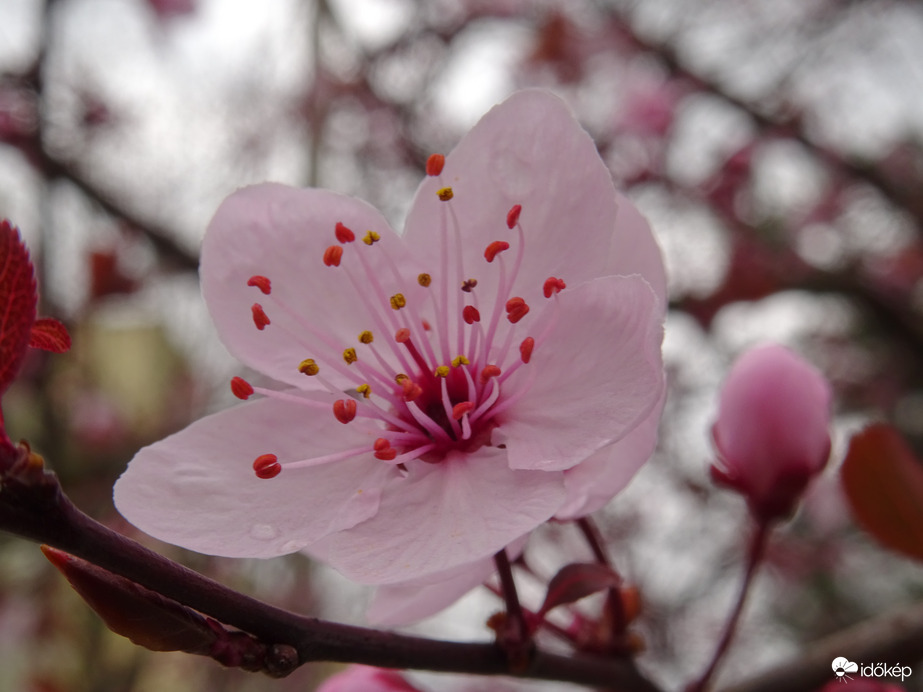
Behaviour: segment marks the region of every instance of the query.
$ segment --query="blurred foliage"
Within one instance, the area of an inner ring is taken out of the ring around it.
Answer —
[[[272,0],[8,0],[0,6],[0,214],[20,225],[39,265],[45,313],[67,320],[76,345],[64,359],[34,353],[3,404],[11,437],[27,437],[60,474],[76,504],[122,531],[134,533],[111,508],[111,486],[136,449],[231,401],[226,380],[240,370],[217,342],[198,294],[196,247],[210,215],[222,197],[242,184],[268,179],[328,187],[365,198],[399,225],[431,151],[446,151],[486,109],[520,86],[550,87],[568,101],[595,139],[616,180],[649,216],[663,248],[671,283],[665,352],[671,389],[657,456],[600,520],[621,570],[640,586],[644,605],[639,626],[649,650],[639,660],[655,679],[671,685],[702,667],[722,622],[738,576],[743,506],[707,484],[708,435],[720,373],[741,349],[764,338],[791,344],[821,368],[837,388],[838,465],[846,435],[871,418],[890,421],[919,454],[923,446],[923,26],[923,4],[910,0],[635,0]],[[275,683],[181,655],[151,655],[108,633],[32,546],[0,535],[0,690],[35,692],[309,689],[333,667],[311,666]],[[778,662],[805,642],[920,596],[919,573],[856,533],[833,473],[815,485],[800,516],[775,539],[725,676],[731,679]],[[301,557],[262,563],[207,558],[156,547],[240,589],[302,612],[359,621],[357,592]],[[530,548],[533,569],[549,577],[566,556],[587,559],[566,527],[550,526]],[[472,621],[467,633],[486,638],[481,611],[468,599],[447,618]]]

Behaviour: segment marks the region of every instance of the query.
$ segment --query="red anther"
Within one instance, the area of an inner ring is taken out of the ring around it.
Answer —
[[[247,400],[254,392],[253,387],[245,380],[239,376],[235,376],[231,380],[230,384],[232,393],[238,398],[242,400]]]
[[[550,298],[553,294],[557,293],[566,288],[566,284],[562,279],[554,277],[550,277],[544,282],[543,291],[545,298]]]
[[[247,282],[248,286],[257,286],[264,295],[269,295],[271,291],[271,282],[267,277],[259,275],[253,275]]]
[[[471,324],[480,321],[480,315],[478,310],[474,306],[468,305],[463,308],[462,316],[464,320],[467,324]]]
[[[323,261],[326,266],[339,266],[343,252],[343,248],[340,246],[334,245],[329,247],[324,251]]]
[[[487,382],[491,378],[499,376],[501,373],[501,369],[495,365],[491,364],[484,367],[480,374],[480,380],[482,384]]]
[[[487,247],[484,252],[485,259],[490,263],[493,261],[497,254],[503,251],[508,250],[510,246],[508,242],[504,241],[492,241]]]
[[[378,451],[374,454],[375,458],[380,460],[387,461],[391,461],[396,458],[397,454],[397,450],[389,447],[389,448]]]
[[[535,343],[534,338],[530,337],[526,337],[521,343],[519,348],[522,362],[525,364],[529,363]]]
[[[277,456],[273,454],[264,454],[257,457],[253,463],[253,469],[257,477],[263,479],[269,479],[275,477],[281,472],[282,468],[278,461]]]
[[[346,424],[350,422],[356,417],[357,409],[357,402],[351,398],[347,400],[338,400],[333,403],[333,411],[334,415],[339,422]]]
[[[396,331],[395,337],[395,341],[398,343],[404,343],[409,341],[411,334],[409,329],[405,328],[401,328]]]
[[[445,161],[444,155],[438,154],[433,154],[429,156],[426,165],[426,174],[429,176],[436,176],[440,175],[443,169]]]
[[[423,391],[419,385],[408,378],[401,381],[402,390],[402,397],[404,401],[413,401],[421,395]]]
[[[385,438],[377,438],[373,444],[373,447],[376,452],[378,452],[389,449],[391,448],[390,441]]]
[[[470,278],[463,281],[460,288],[464,292],[471,293],[478,283],[477,280],[478,279]]]
[[[510,322],[514,324],[521,320],[530,310],[529,306],[525,302],[523,298],[519,297],[513,297],[508,300],[506,304],[507,317]]]
[[[465,401],[457,404],[453,407],[453,418],[456,420],[460,420],[466,414],[473,410],[475,407],[474,403],[469,401]]]
[[[251,307],[253,320],[257,329],[261,331],[265,329],[265,327],[271,323],[269,318],[264,311],[261,305],[256,303]]]
[[[521,210],[521,205],[517,204],[512,207],[509,211],[507,217],[507,224],[509,229],[513,228],[517,225],[519,218]]]
[[[337,240],[342,244],[355,241],[355,235],[353,231],[347,227],[341,222],[337,222],[335,229],[335,235]]]
[[[422,326],[425,331],[431,331],[432,327],[428,321],[424,319],[423,321],[422,319]]]

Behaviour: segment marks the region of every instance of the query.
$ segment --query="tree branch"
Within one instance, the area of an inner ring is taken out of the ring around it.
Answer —
[[[564,656],[535,651],[523,669],[511,670],[505,652],[497,645],[447,642],[339,624],[290,613],[237,592],[176,563],[103,526],[77,509],[64,494],[55,475],[46,471],[39,457],[29,454],[0,476],[0,529],[61,549],[195,610],[254,635],[268,645],[288,645],[298,652],[297,666],[312,661],[352,662],[389,668],[403,668],[486,675],[512,675],[518,677],[569,682],[625,692],[659,692],[659,688],[639,674],[633,663],[578,655]]]

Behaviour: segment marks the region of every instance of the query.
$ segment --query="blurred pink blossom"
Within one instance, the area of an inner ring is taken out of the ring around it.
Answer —
[[[829,436],[831,392],[828,382],[816,369],[787,348],[777,345],[766,345],[748,350],[734,363],[721,390],[718,418],[712,429],[714,442],[718,457],[711,470],[716,481],[741,493],[746,499],[754,515],[762,521],[784,516],[793,510],[810,480],[824,468],[829,457],[831,441]]]
[[[351,665],[345,670],[332,676],[322,683],[316,692],[419,692],[417,688],[411,685],[396,671],[360,665]]]
[[[426,610],[445,606],[443,595],[421,588],[449,580],[462,592],[485,578],[492,555],[551,517],[577,517],[601,507],[626,484],[653,449],[664,389],[660,349],[666,285],[660,255],[645,219],[616,191],[592,141],[560,100],[544,91],[524,91],[489,112],[448,157],[432,157],[401,236],[375,210],[359,200],[331,192],[267,184],[241,189],[222,203],[203,240],[201,275],[205,300],[224,344],[245,364],[286,385],[281,392],[234,378],[231,389],[242,399],[261,398],[211,416],[138,453],[114,490],[116,503],[127,519],[154,536],[204,553],[266,558],[303,549],[363,584],[409,585],[384,608],[425,591]]]
[[[196,0],[147,0],[148,4],[157,15],[159,19],[167,19],[175,16],[179,16],[193,13],[196,9]]]

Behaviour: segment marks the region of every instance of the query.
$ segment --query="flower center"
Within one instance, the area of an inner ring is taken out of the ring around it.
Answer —
[[[386,293],[372,268],[369,253],[381,251],[379,234],[368,230],[359,243],[353,230],[338,222],[332,231],[337,243],[328,247],[320,259],[330,270],[345,272],[373,321],[350,344],[334,343],[329,334],[297,317],[297,312],[273,294],[271,279],[257,274],[247,282],[267,297],[266,306],[255,302],[251,308],[254,325],[258,330],[272,329],[272,315],[278,311],[293,317],[311,336],[318,350],[296,365],[299,371],[339,397],[332,406],[332,418],[344,425],[362,425],[375,436],[372,443],[319,457],[281,461],[273,453],[261,454],[252,464],[259,478],[273,478],[283,470],[316,466],[363,454],[400,467],[414,459],[437,464],[452,450],[469,452],[490,443],[491,431],[502,423],[502,413],[527,394],[535,373],[519,382],[513,392],[506,391],[509,377],[527,363],[553,326],[554,318],[538,336],[527,335],[514,345],[523,332],[515,327],[531,313],[526,300],[511,293],[520,269],[525,249],[525,233],[519,220],[521,205],[512,206],[505,219],[510,238],[491,241],[482,254],[495,278],[496,293],[484,305],[479,301],[478,280],[467,276],[452,187],[443,186],[436,193],[442,205],[438,272],[421,273],[411,279],[386,252],[384,262],[402,290]],[[265,388],[254,387],[238,376],[230,382],[234,395],[245,400],[255,392],[310,407],[329,408],[329,404]],[[543,285],[544,298],[553,299],[566,285],[560,278],[549,277]],[[347,394],[323,376],[327,367],[352,384]],[[445,158],[433,154],[427,164],[427,175],[440,177]],[[423,291],[411,291],[414,281]]]

